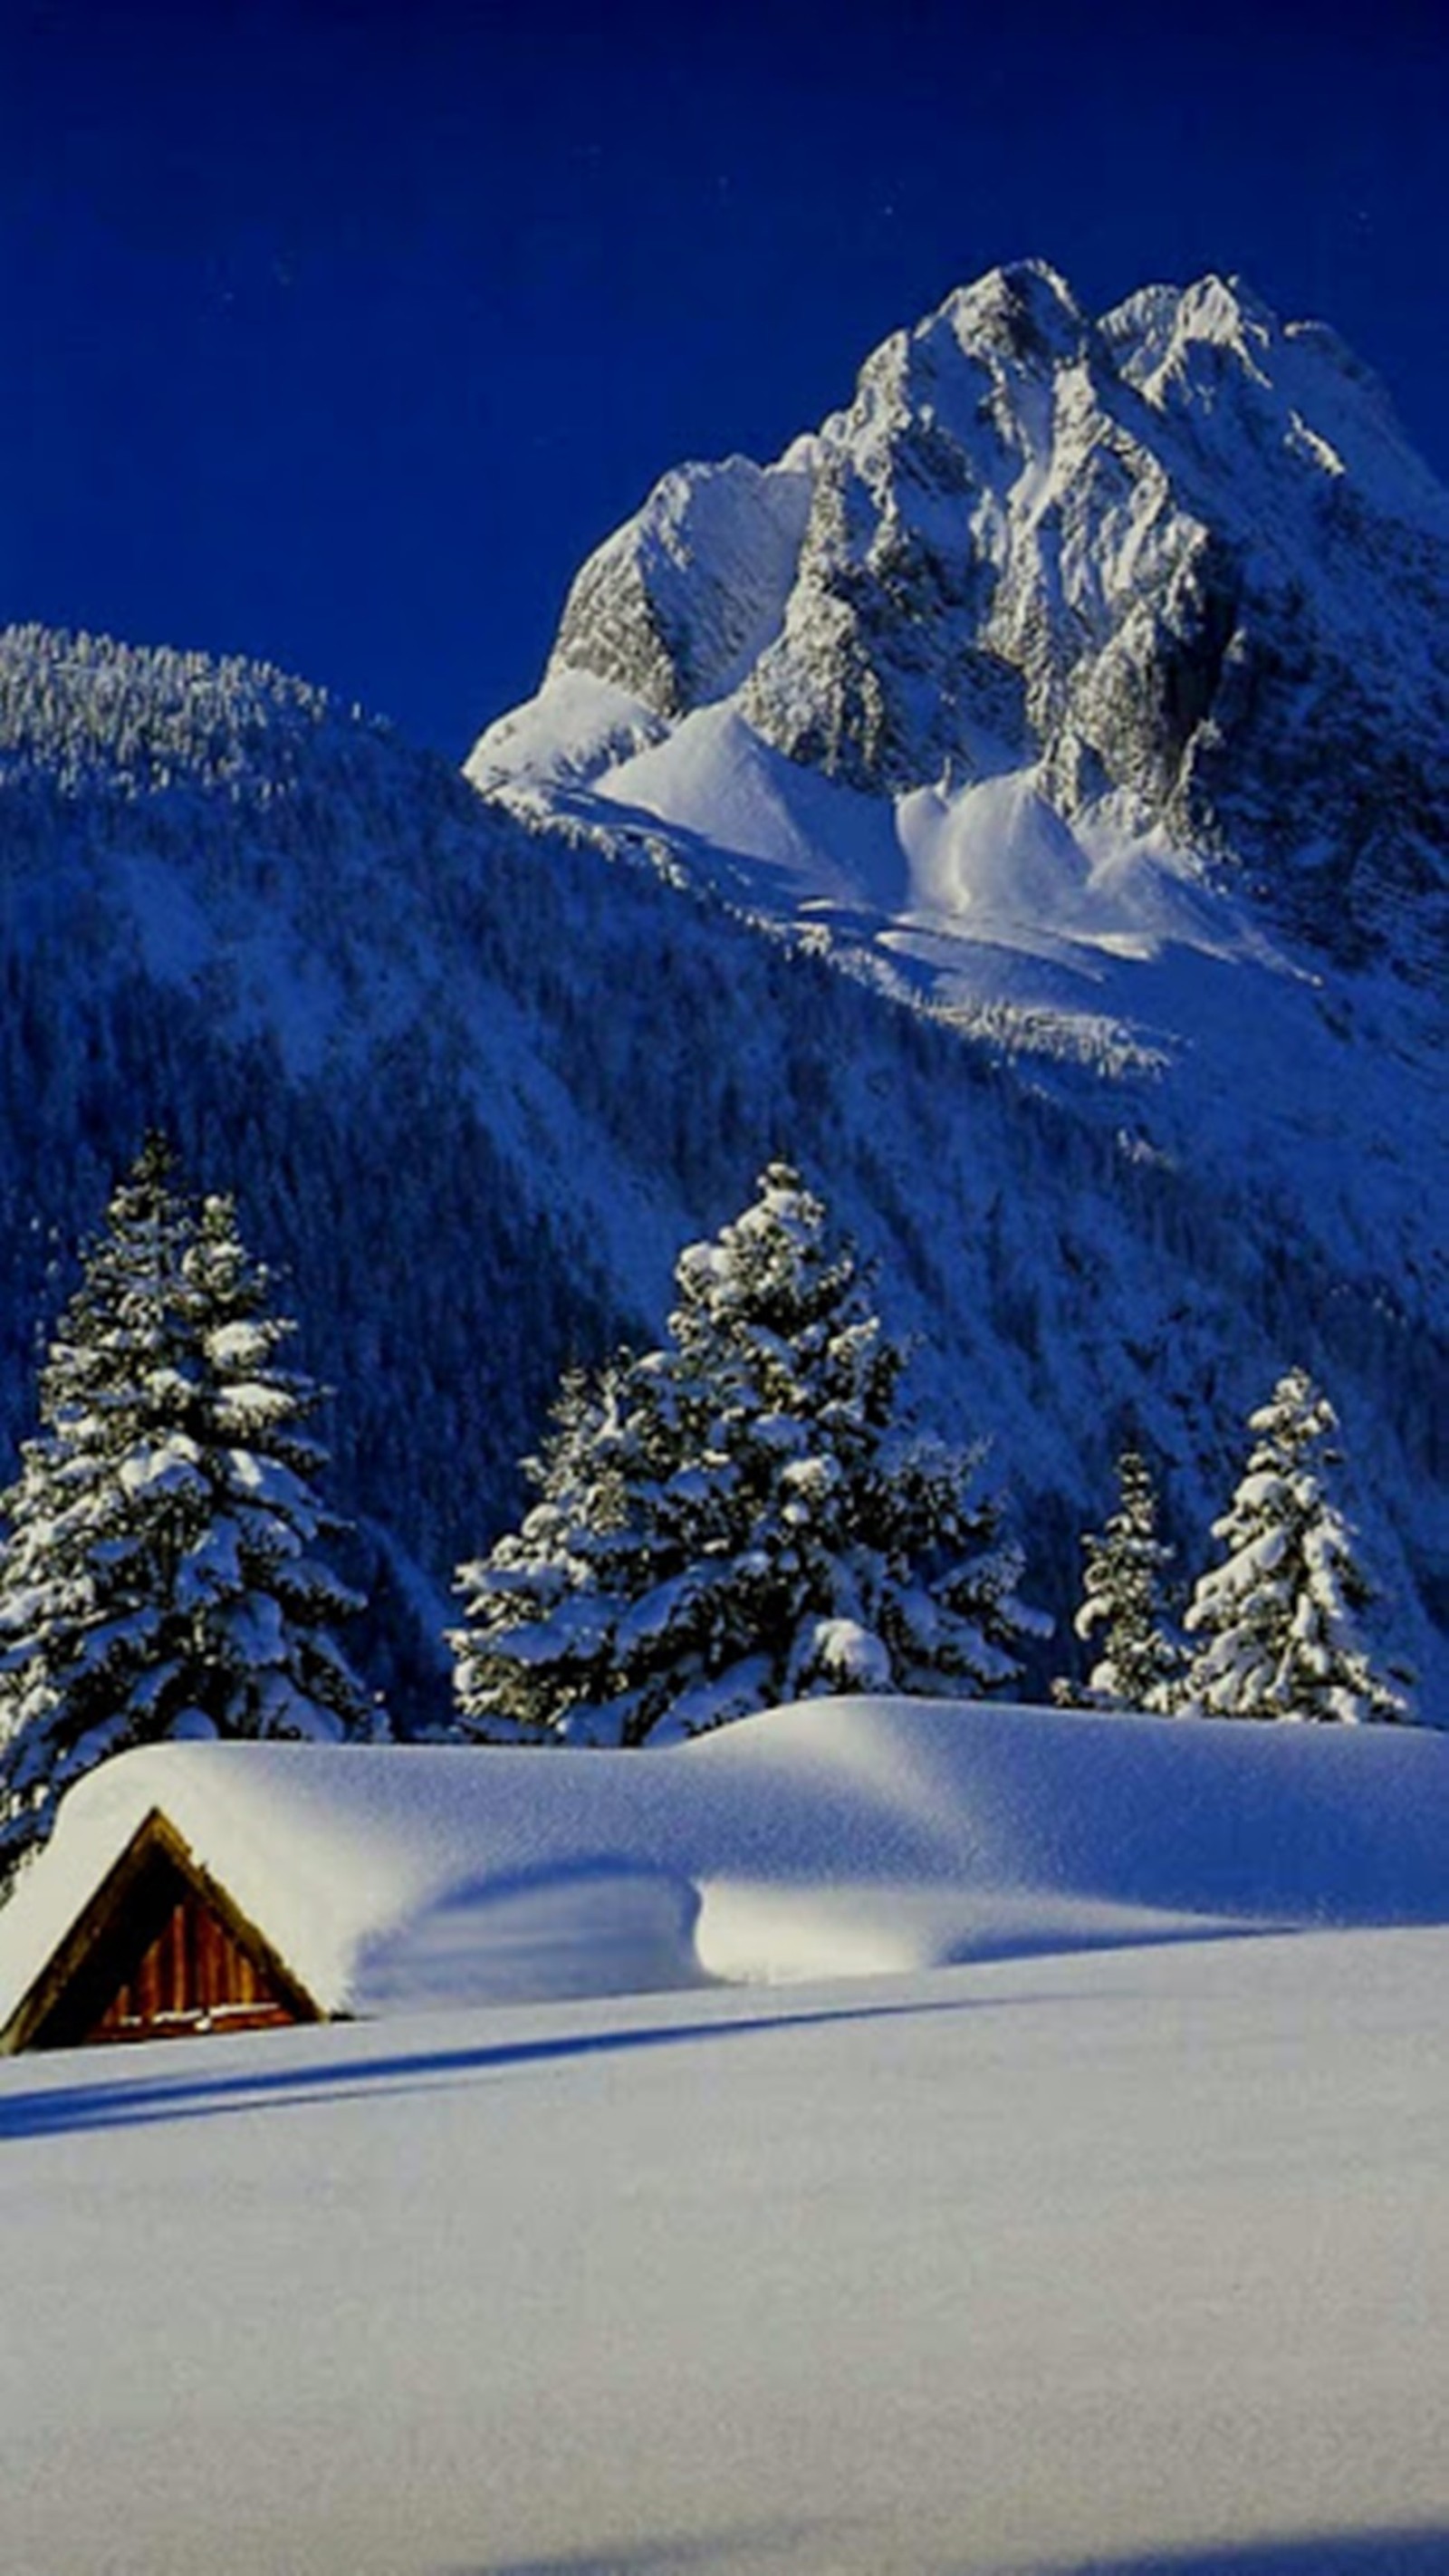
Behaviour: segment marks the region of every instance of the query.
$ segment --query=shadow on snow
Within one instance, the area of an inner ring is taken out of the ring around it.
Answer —
[[[1172,2551],[1011,2565],[997,2576],[1441,2576],[1449,2567],[1449,2527],[1342,2533],[1189,2546]],[[439,2569],[435,2576],[672,2576],[672,2571],[750,2569],[764,2550],[771,2565],[798,2564],[803,2570],[826,2562],[792,2554],[809,2540],[808,2527],[795,2530],[730,2530],[669,2540],[637,2540],[614,2549],[584,2551],[537,2559],[490,2560]],[[842,2575],[868,2563],[847,2550],[827,2562]]]
[[[138,2080],[49,2086],[0,2098],[0,2139],[33,2137],[202,2117],[243,2110],[365,2098],[374,2087],[402,2094],[462,2079],[603,2056],[622,2055],[860,2021],[989,2009],[982,1999],[953,1998],[923,2002],[852,2005],[731,2020],[684,2022],[656,2028],[606,2030],[451,2048],[420,2048],[327,2064],[155,2076]],[[172,2048],[196,2045],[182,2041],[165,2043]]]

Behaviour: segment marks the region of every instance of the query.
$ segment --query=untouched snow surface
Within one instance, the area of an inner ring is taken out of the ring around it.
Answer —
[[[5,2428],[4,2564],[14,2576],[526,2576],[958,2576],[984,2569],[1092,2569],[1108,2576],[1425,2576],[1449,2563],[1449,2229],[1448,1931],[1417,1930],[1183,1944],[983,1964],[866,1985],[577,2003],[12,2062],[0,2069],[0,2416]]]
[[[1449,1922],[1449,1738],[1416,1729],[1303,1728],[849,1698],[775,1710],[674,1750],[618,1753],[553,1749],[178,1745],[128,1753],[99,1768],[66,1799],[55,1839],[0,1918],[0,2024],[146,1812],[158,1805],[325,2009],[360,2013],[741,1982],[912,1971],[1001,1952],[1156,1939],[1233,1925]]]

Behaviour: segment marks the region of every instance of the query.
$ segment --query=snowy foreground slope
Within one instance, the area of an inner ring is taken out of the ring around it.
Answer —
[[[0,2067],[0,2419],[5,2425],[5,2565],[18,2576],[426,2576],[664,2576],[664,2571],[953,2576],[990,2568],[1401,2576],[1449,2562],[1449,2183],[1444,1745],[1425,1736],[952,1713],[960,1745],[901,1709],[815,1704],[670,1754],[460,1754],[498,1793],[494,1862],[528,1860],[570,1902],[566,1779],[587,1765],[614,1850],[624,1851],[627,1766],[640,1853],[714,1856],[753,1881],[758,1964],[798,1969],[804,1950],[763,1893],[817,1893],[810,1959],[826,1985],[558,1998],[204,2043],[14,2059]],[[1211,1916],[1213,1937],[1041,1953],[1082,1936],[1065,1896]],[[994,1922],[988,1959],[858,1979],[842,1903],[830,1952],[831,1849],[884,1959],[939,1953],[953,1900],[960,1948]],[[352,1754],[383,1884],[438,1835],[438,1809],[382,1815]],[[1229,1918],[1419,1914],[1440,1922],[1248,1937]],[[981,1856],[981,1910],[953,1882],[972,1836]],[[602,1887],[599,1984],[619,1962]],[[257,1792],[257,1827],[292,1809],[274,1784]],[[386,1756],[430,1784],[438,1756]],[[291,1874],[302,1842],[281,1843],[269,1868]],[[947,1776],[964,1810],[941,1826]]]

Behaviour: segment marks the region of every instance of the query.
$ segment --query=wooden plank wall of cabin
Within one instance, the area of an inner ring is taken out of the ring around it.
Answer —
[[[290,2023],[294,2017],[259,1967],[193,1889],[181,1895],[130,1977],[121,1985],[87,2036],[98,2041],[182,2033],[208,2027],[251,2028]]]

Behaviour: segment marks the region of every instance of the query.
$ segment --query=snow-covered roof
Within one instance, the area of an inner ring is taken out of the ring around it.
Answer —
[[[147,1813],[158,1807],[323,2010],[366,2014],[431,2005],[890,1971],[1007,1951],[1164,1937],[1215,1922],[1327,1925],[1449,1920],[1449,1740],[1426,1731],[1188,1721],[858,1698],[784,1708],[660,1752],[184,1743],[131,1752],[106,1763],[69,1793],[52,1841],[0,1914],[0,2027],[5,2023]]]

